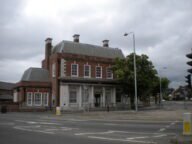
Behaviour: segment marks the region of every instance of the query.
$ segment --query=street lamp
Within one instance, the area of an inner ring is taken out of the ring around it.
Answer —
[[[134,77],[135,91],[135,102],[134,100],[135,104],[135,109],[136,113],[138,110],[138,106],[137,93],[137,80],[136,67],[136,58],[135,45],[135,37],[134,32],[128,32],[130,33],[125,33],[124,36],[128,36],[130,34],[134,35],[133,36],[133,44],[134,58]]]
[[[159,69],[159,76],[160,88],[159,86],[160,90],[159,88],[160,92],[160,100],[159,103],[161,107],[162,104],[162,98],[163,100],[162,95],[162,81],[160,71]],[[167,69],[167,67],[163,67],[163,69]]]

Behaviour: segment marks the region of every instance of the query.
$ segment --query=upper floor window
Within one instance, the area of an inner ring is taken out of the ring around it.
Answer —
[[[102,67],[100,66],[96,66],[96,78],[102,78]]]
[[[108,67],[107,69],[106,67],[106,78],[109,79],[113,79],[113,72],[111,68],[112,67]]]
[[[90,65],[84,65],[84,77],[90,78],[91,74],[90,68],[91,69]]]
[[[78,77],[78,64],[72,64],[71,67],[71,76],[76,77]]]

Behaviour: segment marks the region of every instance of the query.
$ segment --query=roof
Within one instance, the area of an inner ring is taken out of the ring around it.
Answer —
[[[31,67],[27,69],[24,73],[21,79],[21,81],[28,81],[43,82],[49,82],[49,74],[48,70],[41,68],[37,68]]]
[[[4,82],[1,81],[0,84],[0,89],[8,90],[12,90],[15,85],[14,83]]]
[[[104,47],[100,46],[93,45],[80,43],[76,42],[62,40],[60,43],[53,47],[52,52],[53,53],[60,53],[64,52],[65,53],[78,54],[82,55],[93,56],[107,58],[111,58],[113,59],[117,57],[122,58],[124,58],[124,56],[121,50],[117,48]]]

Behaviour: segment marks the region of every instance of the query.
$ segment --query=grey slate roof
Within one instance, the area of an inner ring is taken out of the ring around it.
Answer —
[[[28,81],[43,82],[49,82],[49,74],[48,70],[41,68],[37,68],[31,67],[27,69],[24,73],[21,79],[21,81]]]
[[[4,82],[1,81],[0,84],[0,89],[7,90],[12,90],[14,88],[15,84],[14,83]]]
[[[117,57],[122,58],[124,58],[124,56],[121,50],[117,48],[104,47],[100,46],[93,45],[80,43],[68,41],[62,40],[60,43],[53,47],[52,52],[53,53],[60,53],[64,52],[65,53],[78,54],[82,55],[93,56],[107,58],[111,58],[113,59]]]

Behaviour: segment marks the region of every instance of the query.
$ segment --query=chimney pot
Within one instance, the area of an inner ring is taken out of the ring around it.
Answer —
[[[73,37],[74,38],[73,41],[75,42],[79,42],[79,36],[81,35],[77,34],[74,34]]]
[[[103,40],[103,47],[109,47],[109,40]]]

